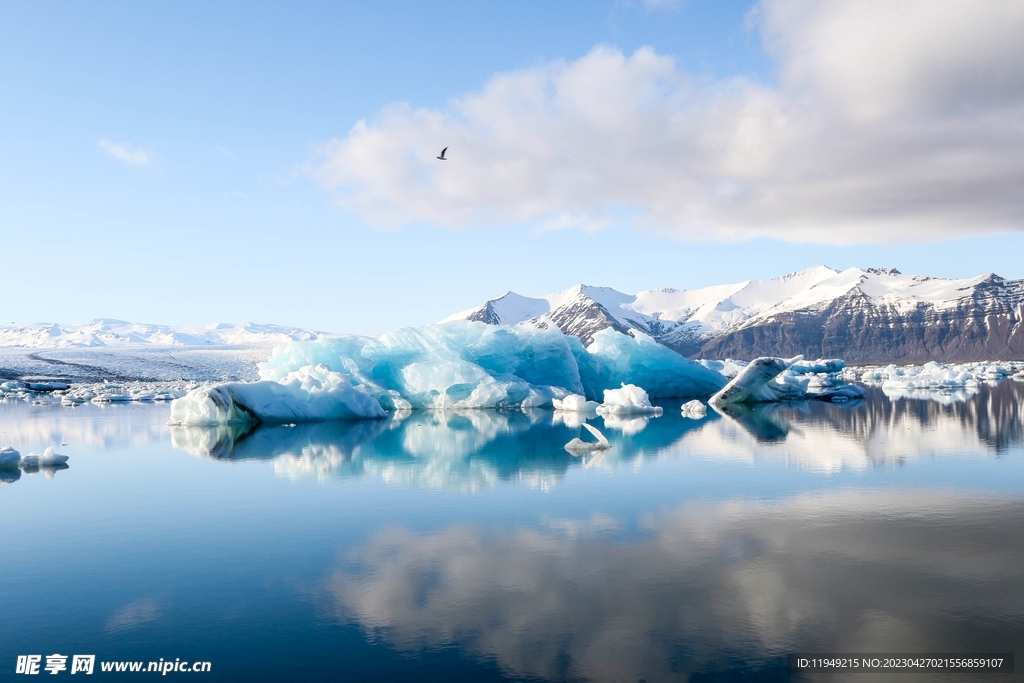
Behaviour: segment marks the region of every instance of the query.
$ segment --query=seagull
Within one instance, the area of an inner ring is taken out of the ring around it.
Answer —
[[[441,152],[441,154],[437,157],[436,158],[443,161],[446,160],[445,154],[448,147],[445,147]]]

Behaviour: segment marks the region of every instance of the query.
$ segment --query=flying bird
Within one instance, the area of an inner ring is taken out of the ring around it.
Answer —
[[[447,160],[445,156],[446,151],[449,147],[445,147],[441,152],[441,154],[437,157],[435,158],[442,160]]]

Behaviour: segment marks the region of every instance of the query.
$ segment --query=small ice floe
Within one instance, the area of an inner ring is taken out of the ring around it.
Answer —
[[[19,466],[21,459],[20,453],[11,447],[8,446],[0,448],[0,469],[14,469]]]
[[[630,384],[623,384],[620,389],[610,389],[604,391],[604,403],[596,407],[597,413],[603,415],[627,415],[636,414],[659,415],[663,412],[662,408],[651,404],[648,394],[643,388]]]
[[[700,419],[706,416],[707,406],[702,402],[698,400],[691,400],[681,406],[682,416],[691,419]]]
[[[132,397],[130,394],[120,393],[102,393],[91,399],[91,402],[95,404],[120,403],[126,403],[132,401]]]
[[[584,396],[577,394],[571,394],[561,399],[556,398],[552,400],[552,405],[555,410],[570,412],[595,412],[599,405],[596,401],[587,401]]]
[[[837,387],[828,389],[820,393],[813,395],[814,400],[839,403],[862,398],[866,395],[865,389],[859,386],[849,385],[844,385]]]
[[[606,437],[596,428],[589,424],[583,422],[582,426],[588,430],[597,440],[596,442],[586,442],[577,437],[574,438],[564,446],[565,450],[575,455],[580,455],[591,452],[605,450],[610,448],[610,444]]]

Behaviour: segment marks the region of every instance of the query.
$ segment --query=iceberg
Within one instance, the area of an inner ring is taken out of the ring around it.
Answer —
[[[631,336],[608,329],[599,331],[586,349],[579,340],[554,328],[490,325],[472,321],[460,320],[391,332],[376,339],[352,336],[293,342],[277,348],[269,360],[259,365],[260,382],[231,383],[199,388],[172,403],[172,425],[207,425],[250,422],[286,423],[323,420],[380,418],[384,412],[411,409],[441,410],[555,408],[563,411],[596,409],[595,399],[603,395],[610,411],[657,413],[648,398],[709,396],[727,383],[723,375],[685,358],[638,331]],[[641,403],[620,395],[626,385],[643,392]]]
[[[773,402],[794,398],[803,398],[806,394],[806,384],[800,381],[794,376],[782,376],[799,358],[788,360],[775,357],[763,357],[756,359],[750,363],[720,391],[709,399],[712,405],[736,403],[750,403]]]
[[[170,425],[211,425],[241,423],[258,423],[279,424],[333,420],[379,419],[387,416],[377,399],[354,386],[349,375],[332,371],[322,364],[313,367],[307,366],[287,374],[278,381],[265,380],[252,383],[229,383],[199,388],[172,402]]]
[[[21,459],[20,453],[16,450],[9,446],[7,447],[0,448],[0,469],[13,469],[19,466]]]
[[[811,361],[797,360],[792,362],[786,372],[791,375],[797,375],[819,373],[837,373],[842,371],[846,366],[845,360],[840,359],[819,359]]]
[[[682,398],[706,398],[725,386],[727,380],[720,372],[688,359],[658,342],[652,337],[637,330],[630,330],[632,336],[607,328],[594,334],[593,341],[585,350],[585,355],[577,350],[576,357],[587,398],[597,398],[602,390],[613,389],[624,384],[642,386],[652,399]],[[582,352],[582,344],[576,343]]]
[[[602,415],[628,415],[661,414],[664,409],[651,404],[648,393],[642,388],[631,384],[623,384],[620,389],[610,389],[604,391],[604,403],[596,408],[597,412]]]
[[[70,457],[55,452],[53,447],[47,447],[42,455],[32,453],[21,458],[21,466],[25,469],[50,468],[64,466]]]

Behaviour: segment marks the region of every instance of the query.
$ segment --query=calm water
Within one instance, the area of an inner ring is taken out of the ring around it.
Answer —
[[[960,401],[890,400],[876,389],[860,404],[769,406],[696,420],[682,419],[674,402],[662,418],[614,422],[593,419],[614,444],[604,455],[573,457],[561,447],[581,430],[550,412],[411,414],[382,422],[265,428],[254,432],[169,428],[167,405],[55,407],[0,403],[0,442],[26,453],[53,445],[71,457],[67,470],[28,475],[0,486],[4,541],[0,555],[0,679],[14,679],[17,654],[95,654],[98,660],[210,660],[212,673],[167,676],[223,681],[327,680],[618,681],[842,680],[842,675],[797,678],[786,669],[785,654],[796,651],[1013,652],[1024,654],[1024,383],[1008,381]],[[901,675],[888,680],[970,680],[967,676]],[[1022,680],[1019,673],[978,675],[977,680]],[[884,680],[855,673],[845,680]],[[96,678],[132,679],[97,671]]]

